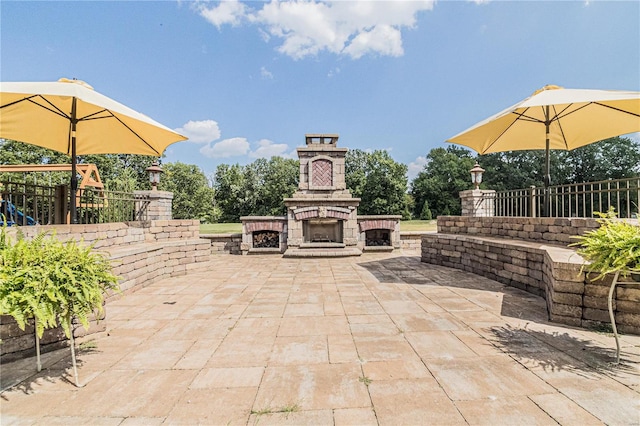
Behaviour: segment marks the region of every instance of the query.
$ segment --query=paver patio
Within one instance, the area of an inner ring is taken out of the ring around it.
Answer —
[[[453,424],[554,424],[573,425],[610,424],[640,424],[640,336],[622,336],[624,363],[614,367],[615,343],[611,335],[548,323],[544,299],[470,273],[422,263],[414,252],[394,255],[369,254],[356,258],[314,259],[286,259],[275,256],[214,256],[207,271],[162,280],[108,304],[108,332],[79,350],[81,389],[71,385],[69,350],[44,354],[45,370],[35,375],[33,358],[2,365],[2,387],[16,385],[0,394],[1,425],[25,424],[142,425],[177,424],[245,425],[290,424],[346,425]]]

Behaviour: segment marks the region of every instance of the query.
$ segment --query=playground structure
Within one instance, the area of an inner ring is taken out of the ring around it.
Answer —
[[[29,197],[32,201],[32,210],[38,212],[38,199],[43,197],[37,197],[34,190],[30,191],[24,190],[18,195],[8,190],[3,190],[0,186],[0,212],[5,216],[7,225],[22,225],[51,224],[70,223],[70,218],[68,204],[68,191],[66,185],[60,185],[55,188],[55,193],[44,197],[50,204],[55,205],[55,214],[47,215],[47,219],[43,222],[41,218],[30,216],[16,206],[15,197],[21,197],[23,201],[20,205],[24,208],[28,204],[24,201]],[[77,208],[101,208],[107,206],[107,199],[104,193],[104,185],[100,178],[98,167],[94,164],[77,164],[76,171],[81,177],[75,197],[72,197]],[[0,173],[58,172],[71,172],[73,167],[69,164],[32,164],[28,165],[0,165]],[[89,189],[95,189],[97,195],[90,203],[82,202],[82,194]],[[43,188],[35,184],[32,188]]]

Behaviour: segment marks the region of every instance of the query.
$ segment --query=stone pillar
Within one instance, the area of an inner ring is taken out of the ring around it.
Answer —
[[[134,191],[134,197],[148,198],[149,202],[146,211],[146,217],[142,218],[145,220],[172,220],[172,206],[173,192],[152,190],[150,191]],[[136,202],[136,212],[139,208],[139,202]]]
[[[477,217],[481,216],[486,217],[491,217],[495,216],[495,207],[494,202],[496,195],[496,190],[485,190],[475,189],[473,190],[467,190],[459,192],[462,208],[462,216],[472,216]]]

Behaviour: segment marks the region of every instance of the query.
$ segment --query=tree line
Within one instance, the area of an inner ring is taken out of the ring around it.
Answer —
[[[542,186],[544,170],[544,151],[516,151],[478,156],[464,148],[454,145],[432,149],[427,153],[425,168],[409,183],[407,177],[407,166],[392,159],[387,151],[379,150],[370,152],[357,149],[348,150],[345,160],[345,177],[347,186],[353,196],[362,199],[358,208],[359,214],[391,214],[402,215],[403,219],[431,219],[441,215],[459,215],[461,210],[458,192],[471,188],[469,171],[477,160],[485,170],[483,188],[499,190],[527,188],[532,185]],[[204,222],[238,222],[240,217],[251,215],[286,215],[283,198],[291,197],[298,187],[299,165],[297,160],[274,157],[270,159],[258,159],[248,165],[224,164],[218,166],[213,176],[208,178],[198,166],[179,162],[161,164],[164,172],[158,189],[174,192],[173,217],[177,219],[198,219]],[[640,172],[640,143],[626,137],[616,137],[570,151],[551,151],[552,184],[567,184],[637,176]],[[80,162],[96,164],[107,189],[130,192],[135,189],[149,189],[149,183],[145,169],[153,163],[155,157],[135,155],[88,155],[80,157]],[[7,140],[0,140],[0,164],[39,164],[68,163],[69,159],[66,155],[38,147]],[[68,183],[68,173],[52,173],[44,177],[40,172],[31,178],[42,184]],[[0,180],[6,179],[0,173]]]

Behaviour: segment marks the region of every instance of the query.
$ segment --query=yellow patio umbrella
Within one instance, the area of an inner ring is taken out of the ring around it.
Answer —
[[[549,153],[550,149],[570,150],[612,137],[640,131],[640,92],[573,89],[565,89],[559,86],[547,85],[534,93],[528,98],[484,120],[447,140],[447,142],[463,145],[473,149],[481,155],[491,153],[508,151],[545,149],[545,195],[544,208],[545,216],[549,215],[549,193],[548,188],[551,182]]]
[[[91,86],[81,81],[62,78],[56,82],[0,82],[0,138],[15,140],[47,148],[70,155],[72,164],[71,193],[75,194],[77,189],[76,156],[90,154],[135,154],[161,156],[166,147],[175,142],[188,139],[146,116],[127,107],[93,90]],[[76,224],[76,204],[71,202],[71,222]]]

